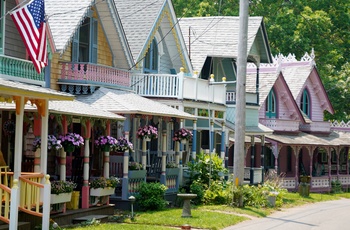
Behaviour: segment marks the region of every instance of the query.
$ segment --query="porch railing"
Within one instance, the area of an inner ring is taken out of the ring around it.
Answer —
[[[39,173],[30,173],[32,174],[20,175],[19,179],[21,183],[20,190],[20,199],[19,208],[20,210],[29,214],[42,217],[43,214],[41,209],[39,208],[42,204],[41,198],[42,196],[41,192],[43,191],[44,187],[44,186],[41,182],[41,181],[44,177],[44,175]]]
[[[131,80],[131,87],[138,95],[145,96],[155,96],[160,97],[177,98],[179,94],[179,80],[177,75],[163,74],[133,74]]]
[[[13,57],[0,55],[0,74],[5,75],[7,75],[11,77],[16,77],[28,82],[33,81],[45,82],[44,81],[44,71],[42,71],[39,75],[36,71],[31,61],[26,60]]]
[[[300,125],[300,129],[303,131],[308,132],[314,131],[313,132],[317,131],[320,132],[330,132],[331,128],[331,123],[327,121],[313,121],[312,123]]]
[[[276,131],[298,131],[299,129],[299,122],[297,121],[288,120],[276,119],[277,118],[267,119],[262,118],[258,120],[260,121],[259,122],[267,127],[272,129]]]
[[[62,82],[70,82],[78,84],[99,84],[103,83],[112,85],[116,85],[126,87],[130,87],[130,73],[126,70],[118,69],[113,67],[100,65],[89,63],[83,63],[61,62],[61,75],[59,81]]]
[[[1,169],[0,182],[0,197],[2,200],[3,204],[3,208],[0,209],[0,220],[8,224],[9,224],[10,220],[9,218],[10,210],[11,190],[12,184],[13,172],[8,172],[8,167],[6,166],[4,167],[0,167]]]

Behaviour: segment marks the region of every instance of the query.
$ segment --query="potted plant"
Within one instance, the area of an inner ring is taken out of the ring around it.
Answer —
[[[128,150],[130,152],[134,151],[133,150],[133,144],[130,142],[124,137],[121,137],[117,139],[116,143],[113,147],[113,150],[117,152],[124,152]]]
[[[59,181],[55,181],[51,182],[51,196],[50,203],[53,204],[69,202],[71,199],[72,193],[75,188],[76,188],[77,184],[71,181],[67,181],[57,180]]]
[[[149,125],[145,125],[144,127],[140,127],[137,132],[137,137],[141,139],[146,139],[146,141],[147,141],[158,138],[158,132],[156,127]]]
[[[184,128],[180,128],[180,129],[174,132],[173,141],[179,141],[183,143],[187,143],[185,142],[192,140],[193,135],[191,131],[189,130]]]
[[[84,140],[82,136],[78,134],[74,133],[68,133],[64,135],[60,135],[59,138],[61,141],[61,143],[66,153],[67,152],[74,152],[75,148],[75,147],[79,147],[83,145],[84,145]]]
[[[48,135],[47,145],[47,149],[49,150],[53,149],[58,150],[62,148],[61,140],[57,139],[54,135]],[[32,145],[33,145],[33,149],[34,153],[37,149],[41,148],[41,137],[36,137],[33,142]]]
[[[101,135],[103,136],[99,136],[97,140],[95,140],[95,144],[104,152],[109,152],[113,146],[117,144],[117,139],[111,136],[107,136]]]
[[[275,191],[271,191],[268,193],[268,197],[267,197],[269,205],[273,207],[275,207],[276,203],[276,199],[279,193],[280,192]]]
[[[119,178],[113,177],[108,178],[100,177],[96,179],[91,181],[90,184],[90,195],[93,196],[106,196],[114,194],[115,189],[120,182]]]
[[[135,162],[129,162],[128,170],[129,168],[128,175],[129,179],[136,179],[145,178],[146,176],[147,171],[143,169],[143,167],[141,163]]]

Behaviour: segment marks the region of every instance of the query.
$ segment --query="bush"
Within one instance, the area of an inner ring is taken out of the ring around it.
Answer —
[[[205,187],[201,184],[198,182],[194,181],[190,186],[190,193],[195,194],[197,194],[197,197],[193,199],[192,200],[192,201],[195,205],[199,205],[203,203]]]
[[[222,180],[223,175],[227,173],[227,169],[223,166],[223,159],[222,159],[216,154],[211,154],[213,155],[206,154],[205,155],[203,151],[201,153],[197,155],[196,161],[187,165],[189,165],[190,173],[191,179],[190,177],[191,182],[193,181],[197,181],[202,184],[209,185],[209,180],[215,181],[218,180]]]
[[[142,182],[139,188],[139,192],[136,196],[136,203],[138,206],[142,211],[155,210],[160,210],[164,209],[167,205],[167,201],[164,198],[165,192],[167,188],[166,186],[157,182],[158,183],[148,183]]]
[[[213,181],[210,185],[210,187],[205,191],[204,198],[204,203],[207,204],[212,204],[216,205],[225,204],[230,204],[232,199],[231,191],[233,191],[229,188],[231,188],[230,184],[225,181]]]
[[[342,193],[342,185],[340,181],[338,180],[334,181],[332,181],[331,184],[331,193],[336,193],[334,194],[338,193]]]

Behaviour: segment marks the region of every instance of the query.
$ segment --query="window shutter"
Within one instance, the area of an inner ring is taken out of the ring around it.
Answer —
[[[72,62],[78,62],[79,60],[79,28],[74,34],[73,38],[72,47]]]
[[[91,39],[90,48],[91,52],[90,61],[93,63],[97,63],[97,50],[98,44],[97,46],[98,38],[97,40],[98,34],[98,21],[96,19],[92,18],[91,17],[90,32]]]

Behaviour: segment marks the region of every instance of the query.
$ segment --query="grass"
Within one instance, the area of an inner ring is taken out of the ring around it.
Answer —
[[[251,218],[260,218],[265,217],[281,209],[318,202],[333,200],[344,198],[350,198],[350,193],[334,194],[321,194],[311,193],[309,197],[303,197],[296,193],[286,193],[283,198],[283,205],[279,208],[267,208],[251,207],[237,208],[224,205],[210,205],[196,206],[192,208],[192,218],[181,218],[182,208],[173,208],[162,211],[144,212],[137,212],[133,220],[129,216],[122,213],[117,213],[114,219],[115,223],[110,223],[81,227],[75,227],[74,230],[93,229],[91,230],[113,229],[120,229],[124,230],[137,229],[156,229],[154,230],[181,228],[182,225],[188,224],[193,228],[218,230],[238,223]]]

